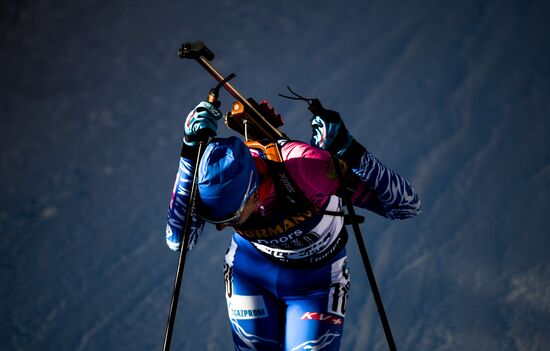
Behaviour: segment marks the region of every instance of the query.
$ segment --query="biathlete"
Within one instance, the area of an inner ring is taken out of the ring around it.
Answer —
[[[311,144],[289,140],[280,140],[269,143],[246,143],[235,137],[211,139],[201,159],[197,179],[198,191],[189,249],[195,245],[206,222],[214,223],[219,230],[229,226],[235,230],[225,257],[224,272],[227,306],[235,350],[339,350],[350,284],[345,245],[348,237],[346,229],[339,182],[335,172],[334,155],[344,167],[346,187],[351,190],[353,204],[391,219],[406,219],[420,212],[420,202],[410,183],[386,166],[352,137],[337,112],[322,108],[311,120],[312,132]],[[207,131],[215,136],[222,113],[210,103],[202,102],[186,117],[180,162],[168,213],[166,239],[169,249],[181,250],[182,234],[197,153],[197,134]]]

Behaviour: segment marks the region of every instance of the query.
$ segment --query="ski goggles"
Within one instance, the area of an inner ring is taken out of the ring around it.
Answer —
[[[224,224],[229,225],[233,225],[239,222],[242,213],[245,207],[248,200],[255,192],[257,187],[253,184],[254,176],[254,172],[251,170],[248,185],[240,205],[238,209],[228,215],[221,218],[210,218],[200,213],[197,214],[203,219],[213,224],[219,225]]]

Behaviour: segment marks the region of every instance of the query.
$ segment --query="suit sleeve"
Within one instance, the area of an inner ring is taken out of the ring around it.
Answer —
[[[180,158],[179,167],[176,177],[173,189],[167,216],[166,235],[166,243],[171,250],[180,251],[183,239],[183,233],[187,211],[189,210],[190,194],[192,183],[194,167],[194,160],[187,157],[183,151]],[[197,242],[202,232],[204,224],[203,220],[193,215],[190,233],[190,239],[188,249],[192,249]]]
[[[407,180],[388,167],[367,150],[360,144],[354,140],[351,146],[341,158],[348,166],[351,169],[352,175],[350,182],[354,186],[352,199],[355,205],[368,209],[390,219],[404,219],[412,217],[416,215],[420,212],[420,201],[418,195]]]

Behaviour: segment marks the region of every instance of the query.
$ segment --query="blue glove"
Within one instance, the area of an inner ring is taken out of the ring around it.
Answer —
[[[184,143],[189,146],[196,146],[199,140],[207,136],[214,137],[217,133],[218,122],[222,115],[221,111],[211,103],[203,101],[198,104],[188,115],[185,122],[184,135]]]
[[[315,116],[310,119],[312,130],[312,136],[310,144],[328,151],[333,154],[340,156],[352,145],[353,138],[345,126],[338,112],[324,109],[318,99],[314,99],[309,108]]]

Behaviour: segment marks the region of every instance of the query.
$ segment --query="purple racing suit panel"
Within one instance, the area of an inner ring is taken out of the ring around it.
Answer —
[[[284,162],[289,174],[296,184],[298,188],[302,191],[306,198],[319,208],[323,207],[331,196],[337,193],[339,186],[330,153],[302,142],[294,141],[283,144],[281,152]]]
[[[420,202],[416,193],[408,181],[386,166],[381,162],[370,152],[362,148],[363,152],[352,156],[358,159],[353,161],[354,167],[345,176],[346,187],[352,191],[352,201],[354,205],[367,209],[387,218],[396,219],[402,219],[412,217],[420,211]],[[281,151],[286,166],[292,178],[308,199],[317,206],[321,207],[327,202],[331,195],[336,194],[339,186],[331,154],[326,151],[302,142],[292,141],[284,144]]]

